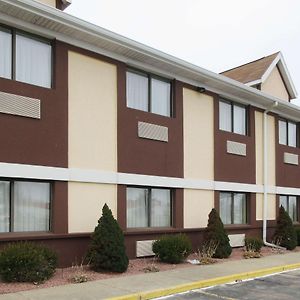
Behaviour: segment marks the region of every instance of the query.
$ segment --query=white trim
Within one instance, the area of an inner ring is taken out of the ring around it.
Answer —
[[[208,190],[232,191],[258,193],[263,193],[263,185],[239,183],[235,182],[223,182],[219,181],[195,179],[145,175],[139,174],[121,173],[86,169],[68,168],[52,167],[31,165],[4,163],[0,163],[0,177],[13,178],[19,178],[45,180],[49,180],[75,182],[109,184],[116,184],[159,187],[182,188],[189,189]],[[268,186],[266,191],[270,194],[281,194],[300,195],[300,188],[295,188]]]
[[[257,79],[259,80],[255,80],[250,82],[244,83],[248,86],[254,87],[253,86],[255,85],[263,83],[262,82],[262,80],[261,79]]]

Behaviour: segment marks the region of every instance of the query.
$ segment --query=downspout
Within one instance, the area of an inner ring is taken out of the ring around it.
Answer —
[[[266,246],[274,247],[282,249],[286,249],[280,246],[267,242],[267,221],[268,199],[268,190],[267,192],[268,182],[268,143],[267,138],[268,134],[267,113],[273,109],[274,107],[278,106],[278,102],[276,100],[269,108],[264,111],[263,116],[263,145],[264,149],[263,156],[263,172],[264,176],[263,181],[263,194],[264,198],[263,205],[263,241]]]

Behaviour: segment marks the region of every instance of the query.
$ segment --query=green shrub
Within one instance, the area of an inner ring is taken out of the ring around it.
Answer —
[[[152,248],[155,254],[161,261],[174,264],[177,264],[181,262],[191,253],[192,249],[191,243],[188,237],[184,234],[173,235],[163,236],[154,242]]]
[[[289,215],[281,205],[279,209],[279,214],[277,218],[277,227],[274,234],[273,239],[274,241],[279,243],[280,246],[284,247],[289,250],[290,250],[294,249],[297,245],[297,234],[293,225],[293,223]]]
[[[0,275],[3,281],[10,282],[43,282],[48,279],[54,274],[57,263],[57,256],[54,251],[44,246],[29,242],[18,242],[7,245],[0,253]]]
[[[232,249],[230,245],[228,236],[224,228],[223,222],[222,222],[216,209],[212,209],[209,215],[208,223],[204,236],[204,243],[208,243],[212,241],[218,244],[215,253],[213,257],[216,258],[225,258],[229,257],[232,251]]]
[[[300,228],[296,228],[297,240],[297,245],[300,246]]]
[[[121,273],[126,271],[128,266],[129,261],[126,252],[124,241],[124,236],[122,231],[118,223],[114,218],[111,211],[106,203],[102,210],[102,215],[98,222],[98,223],[91,238],[91,243],[88,255],[92,269],[98,272],[104,270],[112,271]]]
[[[263,247],[263,242],[261,238],[257,237],[246,237],[245,239],[245,243],[246,251],[251,251],[260,252],[262,247]]]

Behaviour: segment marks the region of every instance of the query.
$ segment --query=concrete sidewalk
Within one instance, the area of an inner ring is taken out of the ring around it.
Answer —
[[[198,288],[229,282],[256,277],[292,269],[300,268],[300,252],[291,252],[291,253],[268,256],[257,259],[253,259],[222,262],[217,264],[200,266],[194,266],[156,273],[148,273],[95,281],[79,284],[72,284],[61,286],[36,290],[20,292],[12,294],[5,294],[0,296],[0,300],[23,300],[27,299],[34,300],[65,300],[85,299],[89,300],[114,298],[117,299],[148,299]]]

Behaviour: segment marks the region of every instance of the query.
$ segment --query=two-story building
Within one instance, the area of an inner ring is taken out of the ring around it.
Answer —
[[[61,11],[71,2],[66,0],[0,0],[0,133],[1,137],[0,158],[0,245],[19,240],[40,241],[58,250],[61,265],[69,265],[81,259],[87,248],[91,234],[100,216],[103,205],[107,203],[124,231],[127,251],[130,258],[151,254],[151,241],[164,234],[184,232],[191,238],[194,246],[199,247],[211,208],[217,208],[230,236],[232,245],[241,245],[245,236],[263,236],[270,243],[279,205],[284,205],[295,223],[300,217],[298,199],[300,194],[299,133],[300,108],[289,102],[297,95],[281,53],[276,53],[219,75],[69,15]]]

